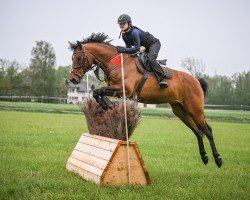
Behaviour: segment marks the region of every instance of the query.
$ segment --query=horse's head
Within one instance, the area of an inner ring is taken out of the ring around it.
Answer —
[[[92,67],[93,62],[93,58],[86,50],[84,46],[81,42],[77,41],[76,43],[70,43],[70,47],[73,51],[72,60],[72,69],[70,75],[70,81],[74,84],[78,84],[87,71],[89,71]]]

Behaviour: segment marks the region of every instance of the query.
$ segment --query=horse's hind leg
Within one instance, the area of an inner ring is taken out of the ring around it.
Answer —
[[[221,167],[222,165],[222,158],[220,158],[220,154],[219,154],[215,145],[214,139],[213,137],[212,128],[208,125],[206,121],[205,120],[206,126],[204,128],[204,130],[203,130],[206,136],[209,140],[210,144],[213,154],[215,161],[218,167]]]
[[[187,126],[191,129],[196,136],[198,141],[199,150],[203,163],[206,164],[208,163],[208,157],[207,157],[203,142],[202,135],[202,133],[197,126],[191,117],[186,111],[183,106],[179,103],[173,103],[175,104],[170,104],[172,108],[174,114]]]
[[[204,132],[210,143],[211,148],[212,150],[216,165],[219,167],[223,166],[222,165],[222,158],[220,158],[220,155],[217,150],[214,140],[213,136],[212,129],[206,122],[204,117],[204,113],[194,112],[191,114],[194,121],[201,131],[202,130]]]

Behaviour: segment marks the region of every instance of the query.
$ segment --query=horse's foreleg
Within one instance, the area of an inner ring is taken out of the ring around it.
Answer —
[[[122,94],[121,90],[118,88],[112,87],[108,86],[110,87],[103,87],[99,89],[94,90],[93,95],[93,96],[99,104],[104,110],[106,110],[113,107],[113,103],[109,100],[107,96],[111,96],[120,97]]]
[[[93,91],[93,96],[98,104],[105,110],[109,108],[108,107],[106,103],[105,103],[103,99],[100,95],[100,91],[101,90],[97,89]]]
[[[207,164],[208,162],[208,157],[206,154],[202,137],[202,133],[197,126],[194,121],[191,117],[186,111],[183,106],[179,103],[174,103],[176,104],[170,104],[172,108],[174,114],[188,127],[192,130],[196,137],[198,142],[199,150],[201,157],[202,160],[204,164]]]

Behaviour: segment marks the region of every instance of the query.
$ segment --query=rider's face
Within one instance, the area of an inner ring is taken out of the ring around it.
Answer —
[[[128,23],[120,23],[119,25],[121,30],[124,31],[129,28],[129,27]]]

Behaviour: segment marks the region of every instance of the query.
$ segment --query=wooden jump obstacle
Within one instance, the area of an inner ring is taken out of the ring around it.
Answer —
[[[92,181],[98,184],[106,184],[117,185],[128,184],[128,170],[127,149],[127,145],[126,141],[119,140],[95,135],[91,135],[86,133],[81,136],[72,153],[67,162],[66,167],[68,170],[76,173],[83,177],[84,179]],[[137,145],[135,142],[130,142],[129,145],[130,158],[131,180],[131,184],[145,185],[150,183],[149,175]]]

